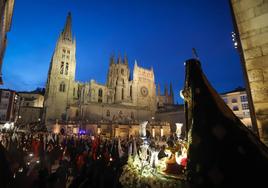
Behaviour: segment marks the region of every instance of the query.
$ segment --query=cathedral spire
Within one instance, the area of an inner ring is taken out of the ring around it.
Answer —
[[[167,96],[168,96],[168,88],[167,83],[165,86],[164,95]]]
[[[66,20],[65,26],[62,32],[62,36],[64,40],[67,40],[72,41],[72,30],[71,32],[72,23],[71,12],[69,12]]]
[[[124,64],[128,65],[128,59],[126,53],[124,56]]]
[[[134,68],[138,66],[137,60],[135,58]]]
[[[115,59],[113,53],[110,58],[110,65],[115,64]]]
[[[120,64],[122,63],[121,55],[119,54],[118,56],[117,63]]]
[[[171,81],[170,84],[170,96],[174,96],[172,85]]]
[[[161,95],[160,86],[160,84],[158,82],[157,95],[160,96]]]

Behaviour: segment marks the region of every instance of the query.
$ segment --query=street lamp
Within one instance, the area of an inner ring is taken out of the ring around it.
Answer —
[[[231,33],[233,44],[234,44],[234,48],[238,49],[236,48],[238,48],[238,44],[237,37],[235,32],[233,32]]]
[[[152,137],[155,138],[155,128],[153,126],[152,131]]]
[[[101,133],[101,128],[99,126],[97,129],[97,134],[100,135]]]

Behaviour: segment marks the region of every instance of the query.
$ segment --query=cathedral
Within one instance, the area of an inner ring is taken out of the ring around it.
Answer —
[[[75,120],[90,122],[94,123],[102,121],[106,121],[115,122],[120,124],[129,123],[137,123],[141,121],[153,119],[158,107],[167,104],[174,104],[172,86],[170,86],[170,94],[166,86],[164,95],[161,95],[159,85],[156,93],[155,78],[153,68],[148,69],[142,68],[135,60],[132,77],[127,56],[121,57],[111,57],[109,63],[109,67],[107,76],[107,80],[105,84],[100,84],[94,80],[84,83],[79,82],[75,80],[76,60],[76,42],[72,34],[72,24],[71,15],[69,12],[64,28],[59,37],[51,60],[48,74],[44,104],[44,120],[47,126],[56,122],[76,121]]]

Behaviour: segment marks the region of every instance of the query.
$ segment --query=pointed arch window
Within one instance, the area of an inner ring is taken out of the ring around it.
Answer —
[[[110,117],[110,112],[111,111],[107,110],[106,115],[108,117]]]
[[[61,62],[60,70],[60,74],[63,74],[64,68],[64,62]]]
[[[98,94],[99,97],[102,97],[103,93],[102,89],[99,89]]]
[[[130,96],[132,99],[132,84],[130,87]]]
[[[98,102],[101,103],[102,102],[103,90],[101,89],[99,89],[98,94]]]
[[[80,95],[80,89],[78,87],[77,92],[77,96],[79,99]]]
[[[68,75],[69,65],[68,61],[65,66],[65,75]]]
[[[65,92],[65,87],[66,87],[64,82],[61,82],[59,90],[61,92]]]

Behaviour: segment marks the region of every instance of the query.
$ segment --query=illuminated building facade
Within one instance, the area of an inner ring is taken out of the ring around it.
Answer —
[[[244,88],[238,88],[234,90],[224,93],[221,94],[221,96],[224,101],[234,113],[237,117],[239,117],[242,122],[249,128],[252,129],[252,124],[250,116],[250,112],[248,102],[248,98],[246,92]]]
[[[7,89],[0,89],[0,123],[3,124],[7,122],[14,122],[16,121],[18,117],[19,103],[19,99],[18,95],[15,91]]]
[[[0,85],[4,84],[3,83],[2,72],[2,67],[4,55],[7,43],[7,32],[10,31],[11,24],[13,13],[14,4],[14,0],[0,0]]]
[[[71,15],[69,12],[65,26],[58,39],[51,61],[48,75],[44,100],[44,112],[43,119],[48,127],[57,123],[64,123],[76,121],[84,122],[93,124],[101,122],[111,124],[137,124],[142,121],[150,120],[154,117],[157,110],[157,103],[160,99],[164,103],[173,104],[173,95],[172,86],[171,86],[169,95],[166,90],[164,97],[156,93],[155,78],[153,68],[146,69],[138,65],[138,61],[135,61],[133,70],[132,79],[127,56],[122,57],[120,56],[116,57],[112,56],[110,59],[106,84],[100,84],[94,80],[84,83],[79,82],[75,80],[76,60],[76,42],[72,34],[72,26]]]
[[[268,2],[263,0],[230,0],[230,2],[233,14],[234,22],[235,29],[238,36],[238,47],[241,57],[242,67],[244,72],[245,78],[246,87],[250,106],[252,114],[252,123],[257,125],[258,132],[261,140],[268,146],[268,28]]]

